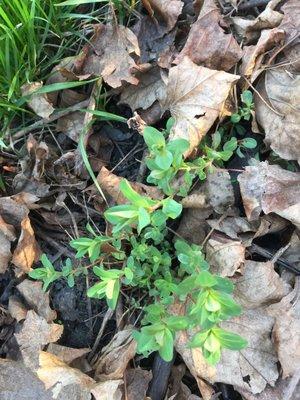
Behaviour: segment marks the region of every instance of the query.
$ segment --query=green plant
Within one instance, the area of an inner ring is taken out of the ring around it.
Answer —
[[[151,172],[149,180],[163,189],[167,197],[160,199],[152,199],[137,193],[125,179],[120,182],[120,190],[129,203],[108,208],[104,214],[105,218],[112,226],[111,235],[97,235],[89,228],[92,237],[82,237],[72,241],[71,245],[76,251],[76,258],[80,259],[85,256],[89,257],[97,281],[87,292],[88,296],[99,299],[106,299],[108,306],[115,310],[121,291],[127,299],[126,293],[129,289],[135,298],[129,305],[143,310],[143,317],[140,330],[136,330],[133,334],[137,342],[137,351],[145,356],[156,350],[166,362],[172,360],[175,332],[187,330],[196,332],[188,345],[201,349],[208,363],[215,365],[220,359],[222,349],[241,350],[248,343],[238,335],[223,329],[220,324],[224,321],[241,314],[241,307],[232,299],[233,285],[230,280],[211,273],[201,247],[178,238],[173,240],[169,233],[168,221],[179,217],[182,211],[182,206],[173,196],[177,193],[183,195],[182,191],[172,188],[173,179],[183,176],[187,184],[184,190],[188,191],[194,176],[204,178],[206,169],[210,168],[212,164],[228,160],[237,146],[237,142],[231,139],[218,150],[221,140],[218,135],[214,135],[211,146],[203,145],[203,156],[193,161],[184,161],[183,154],[189,147],[189,143],[183,139],[166,142],[164,135],[156,129],[147,127],[144,132],[144,137],[150,153],[147,164]],[[86,272],[88,267],[72,270],[70,262],[62,268],[62,272],[56,272],[51,263],[43,256],[42,263],[44,268],[38,268],[30,273],[31,278],[44,280],[44,289],[54,280],[63,276],[74,285],[74,274]],[[170,120],[166,129],[169,130],[172,122]],[[161,184],[164,179],[167,183]],[[188,171],[189,177],[185,178]]]

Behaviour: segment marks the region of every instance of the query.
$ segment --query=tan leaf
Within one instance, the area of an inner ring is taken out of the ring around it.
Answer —
[[[171,139],[184,138],[190,141],[190,148],[189,153],[199,144],[202,138],[211,127],[221,112],[225,101],[228,96],[232,86],[240,78],[236,75],[229,74],[223,71],[218,71],[198,66],[191,61],[188,57],[184,57],[183,61],[177,66],[170,69],[166,93],[165,97],[161,100],[162,109],[170,111],[175,120],[170,137]]]
[[[18,322],[19,322],[25,319],[27,314],[28,310],[25,306],[20,300],[17,296],[10,296],[9,299],[8,309],[11,316]]]
[[[282,158],[288,160],[297,160],[300,164],[300,138],[299,134],[300,118],[299,106],[300,102],[300,79],[299,75],[290,73],[284,68],[275,68],[277,69],[268,70],[265,75],[260,81],[257,88],[260,94],[269,105],[269,107],[262,101],[260,96],[255,95],[255,101],[256,117],[258,122],[263,128],[265,132],[265,142]]]
[[[269,305],[279,301],[290,292],[291,288],[274,270],[274,264],[271,262],[258,262],[247,260],[242,269],[243,275],[235,281],[236,286],[235,289],[235,297],[239,303],[246,309],[256,308],[262,306]]]
[[[241,74],[251,78],[251,82],[254,82],[257,78],[260,72],[262,72],[261,68],[265,54],[275,46],[283,42],[285,35],[284,30],[277,28],[269,30],[263,30],[259,39],[256,45],[248,46],[244,46],[244,53],[242,61],[241,70]]]
[[[209,226],[206,224],[206,220],[213,212],[212,207],[208,206],[204,208],[193,208],[185,209],[183,212],[178,229],[177,228],[177,233],[187,241],[194,244],[201,245],[207,234],[209,230]]]
[[[255,221],[249,222],[246,218],[240,217],[227,217],[223,220],[215,219],[207,220],[207,223],[215,230],[221,231],[231,238],[234,239],[239,239],[241,233],[255,232],[259,227],[259,222]]]
[[[241,59],[243,53],[240,47],[234,38],[232,34],[226,34],[220,25],[222,18],[220,11],[214,0],[206,0],[202,8],[199,16],[196,22],[192,25],[185,45],[177,58],[176,57],[175,63],[182,61],[183,57],[187,56],[195,63],[209,68],[228,71]]]
[[[261,162],[254,166],[250,166],[246,167],[245,171],[239,175],[238,179],[240,187],[243,203],[247,217],[250,221],[257,219],[262,210],[266,214],[273,212],[289,220],[298,227],[300,226],[300,178],[299,174],[285,170],[276,165],[270,165],[266,162]]]
[[[76,359],[80,358],[90,352],[90,348],[80,348],[78,349],[60,345],[56,343],[50,343],[47,348],[47,352],[52,354],[56,356],[62,361],[67,364],[71,364]]]
[[[236,30],[238,34],[246,38],[248,42],[252,40],[257,39],[260,35],[260,31],[263,29],[271,29],[279,26],[283,18],[283,14],[277,11],[275,11],[275,7],[279,4],[281,0],[270,0],[262,13],[258,15],[255,19],[247,19],[243,17],[237,16],[232,18],[233,23]]]
[[[54,400],[50,392],[46,391],[44,385],[30,369],[20,362],[10,360],[1,358],[0,361],[0,396],[1,400],[9,400],[13,399],[24,400]]]
[[[104,191],[110,195],[117,204],[121,204],[128,203],[128,200],[124,197],[120,191],[119,186],[123,178],[120,177],[112,173],[104,167],[102,167],[97,177],[97,180]],[[135,191],[144,196],[148,196],[154,199],[161,199],[162,195],[161,191],[155,187],[145,185],[141,183],[135,182],[129,182]]]
[[[248,340],[249,346],[239,352],[227,350],[222,350],[222,357],[220,362],[215,368],[208,365],[199,349],[188,349],[186,345],[191,335],[184,332],[179,334],[176,339],[176,349],[180,353],[192,374],[197,378],[204,379],[210,383],[221,382],[233,385],[239,390],[242,389],[255,394],[263,391],[267,384],[274,386],[279,374],[276,366],[277,358],[270,337],[274,322],[274,319],[266,314],[264,309],[258,308],[259,309],[245,311],[242,316],[233,319],[222,323],[223,328],[239,334]]]
[[[132,56],[140,54],[137,38],[131,30],[122,25],[98,24],[95,29],[95,33],[89,44],[82,50],[86,53],[86,57],[82,66],[82,70],[84,74],[92,74],[102,76],[105,82],[112,87],[115,88],[122,86],[122,81],[126,81],[134,85],[138,84],[138,79],[133,76],[133,71],[138,68]]]
[[[102,350],[102,353],[98,362],[96,363],[95,368],[96,369],[95,374],[96,379],[102,381],[119,379],[123,378],[124,372],[126,370],[128,362],[135,356],[136,350],[136,344],[132,337],[132,329],[124,329],[126,330],[119,331],[114,337],[110,344]]]
[[[27,102],[31,109],[39,116],[46,119],[50,117],[50,116],[55,110],[52,105],[47,96],[47,94],[34,94],[35,91],[43,87],[43,82],[34,82],[27,84],[23,85],[21,89],[23,96],[29,96],[29,100]]]
[[[38,355],[39,351],[47,344],[52,342],[56,342],[60,337],[63,331],[63,326],[54,323],[48,324],[46,320],[42,317],[38,316],[34,311],[31,310],[27,312],[26,318],[21,329],[19,333],[15,333],[16,339],[20,347],[21,353],[23,357],[24,363],[32,369],[35,370],[38,365]]]
[[[97,383],[94,386],[91,390],[91,392],[96,400],[122,400],[123,398],[123,384],[124,384],[122,380],[109,380],[109,381]]]
[[[245,260],[245,248],[240,241],[235,241],[227,238],[218,234],[209,239],[206,245],[206,254],[207,260],[211,266],[213,271],[219,275],[223,277],[229,276],[233,276],[237,270],[239,270],[243,264]]]
[[[38,260],[40,255],[32,226],[29,217],[26,217],[21,223],[21,234],[19,238],[17,246],[13,254],[12,263],[20,269],[20,274],[29,272],[34,262]]]
[[[18,290],[24,298],[29,306],[40,316],[44,318],[48,322],[52,322],[57,317],[57,313],[53,310],[50,307],[49,292],[44,292],[42,288],[42,282],[34,282],[26,279],[17,286]]]
[[[300,359],[300,312],[299,289],[299,279],[297,279],[294,291],[289,294],[278,303],[273,305],[268,308],[268,313],[276,319],[272,334],[273,339],[278,356],[283,372],[283,378],[286,378],[295,374],[299,371]]]
[[[175,25],[180,14],[184,3],[179,0],[171,0],[167,1],[161,0],[142,0],[144,6],[147,10],[151,17],[154,17],[162,26],[166,33],[170,31]]]
[[[12,256],[11,251],[11,243],[10,241],[4,233],[0,231],[0,273],[3,274],[7,269],[9,262],[10,261]]]
[[[38,377],[44,384],[47,389],[51,388],[58,383],[60,384],[54,389],[59,390],[65,386],[72,385],[76,384],[83,388],[90,390],[95,381],[87,375],[76,369],[69,366],[54,355],[40,350],[39,355],[39,368],[36,372]],[[58,393],[56,390],[56,396]]]
[[[140,108],[144,109],[148,109],[155,101],[161,98],[165,90],[165,84],[161,77],[161,69],[158,67],[154,67],[148,71],[141,73],[136,75],[139,80],[139,82],[137,86],[132,85],[125,87],[121,94],[120,103],[128,104],[133,111],[134,111]]]

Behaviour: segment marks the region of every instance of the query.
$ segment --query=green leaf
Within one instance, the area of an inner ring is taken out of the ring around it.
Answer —
[[[120,183],[119,187],[121,191],[125,198],[129,200],[132,204],[137,206],[140,207],[145,207],[145,208],[153,206],[156,202],[146,197],[141,195],[134,190],[126,179],[123,179]]]
[[[237,147],[237,139],[234,137],[231,138],[231,139],[224,144],[223,149],[224,151],[228,151],[233,152]]]
[[[148,147],[148,148],[152,149],[153,147],[160,148],[164,147],[165,145],[165,139],[162,133],[160,132],[156,129],[148,126],[144,128],[143,134],[144,140]]]
[[[241,118],[241,116],[237,113],[235,113],[231,115],[231,121],[232,123],[236,123],[240,122]]]
[[[241,143],[243,147],[250,149],[253,149],[257,147],[257,141],[255,139],[251,138],[247,138],[243,139]]]
[[[227,331],[221,328],[213,328],[213,332],[214,334],[218,339],[222,347],[232,350],[240,350],[246,347],[248,344],[247,340],[246,340],[237,334]]]
[[[221,143],[221,139],[222,139],[221,135],[219,131],[216,131],[212,136],[212,145],[213,149],[217,150],[219,146]]]
[[[67,0],[60,3],[58,3],[54,5],[58,7],[63,6],[68,6],[72,5],[77,6],[82,4],[97,3],[105,3],[108,1],[106,0]]]
[[[253,95],[251,91],[247,90],[245,90],[241,95],[242,102],[246,104],[249,108],[252,105],[253,101]]]
[[[173,156],[171,152],[167,150],[164,149],[158,153],[155,158],[155,162],[160,169],[164,170],[164,171],[169,169],[172,164],[173,160]]]
[[[183,316],[169,316],[165,321],[169,329],[175,331],[183,330],[187,329],[189,325],[188,318]]]
[[[175,219],[181,214],[182,210],[182,205],[174,200],[169,198],[166,199],[162,201],[163,206],[162,210],[164,214],[168,217],[172,219]]]
[[[219,362],[221,357],[221,353],[220,349],[219,349],[214,352],[204,351],[203,354],[206,360],[209,364],[214,366],[215,365]]]
[[[220,350],[221,346],[220,342],[213,332],[211,331],[204,343],[203,346],[205,349],[212,353],[217,351]]]
[[[137,229],[139,234],[141,232],[143,228],[150,224],[151,218],[150,220],[150,215],[144,208],[140,207],[139,209],[138,218],[138,227]]]
[[[90,297],[101,299],[104,297],[105,297],[106,286],[106,282],[98,282],[87,290],[87,294],[89,298]]]
[[[111,113],[105,111],[97,110],[84,109],[80,109],[79,111],[87,113],[89,113],[96,116],[97,117],[101,118],[101,120],[110,121],[115,121],[120,122],[127,123],[127,119],[121,116]]]
[[[219,311],[221,308],[221,306],[219,302],[211,296],[209,295],[206,300],[205,307],[208,310],[206,311],[214,312]]]
[[[201,271],[196,278],[196,283],[203,287],[214,287],[212,286],[216,285],[217,281],[216,277],[209,272],[207,271]]]
[[[170,117],[167,121],[166,125],[166,129],[167,133],[171,133],[170,132],[175,123],[175,119],[172,117]]]
[[[159,349],[159,353],[162,359],[166,361],[166,362],[170,362],[173,358],[173,351],[174,341],[172,333],[169,329],[166,328],[163,333],[163,341],[162,345]]]
[[[131,205],[120,205],[112,207],[105,211],[104,215],[108,222],[112,223],[113,224],[117,224],[125,220],[127,220],[138,217],[139,210],[137,206]]]
[[[208,336],[210,331],[208,330],[204,330],[206,331],[202,331],[195,334],[192,339],[189,343],[189,347],[194,348],[198,348],[202,347]]]

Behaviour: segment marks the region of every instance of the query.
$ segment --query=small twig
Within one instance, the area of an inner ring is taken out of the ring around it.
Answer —
[[[94,363],[94,356],[96,352],[105,329],[108,322],[110,320],[114,313],[114,311],[110,309],[107,309],[107,310],[101,324],[98,334],[91,351],[88,356],[87,358],[89,362]]]
[[[259,246],[255,244],[252,244],[250,248],[246,249],[251,253],[255,253],[260,255],[264,257],[269,260],[273,260],[272,259],[275,255],[270,251]],[[283,258],[279,257],[276,261],[276,263],[280,266],[285,268],[296,274],[296,275],[300,275],[300,270],[295,266],[289,263]]]
[[[52,114],[48,119],[44,119],[44,118],[37,121],[31,125],[24,128],[13,134],[12,135],[13,139],[19,139],[28,133],[39,128],[40,128],[46,124],[56,121],[56,120],[80,109],[87,107],[89,103],[89,100],[85,100],[83,101],[78,103],[66,109],[58,111]]]
[[[139,170],[137,176],[136,181],[141,183],[142,182],[143,182],[146,172],[147,168],[145,161],[145,157],[146,158],[148,154],[148,151],[149,150],[145,149],[142,156],[142,161],[141,159]]]

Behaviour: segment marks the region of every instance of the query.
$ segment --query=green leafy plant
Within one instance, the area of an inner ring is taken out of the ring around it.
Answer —
[[[175,195],[186,195],[195,176],[204,179],[207,170],[229,159],[240,144],[235,137],[221,145],[222,136],[217,133],[213,136],[211,145],[203,144],[201,148],[202,156],[192,161],[184,161],[184,153],[189,147],[189,142],[181,139],[167,142],[165,136],[171,128],[172,121],[168,121],[167,128],[163,133],[153,128],[145,127],[144,138],[149,150],[147,165],[151,172],[147,180],[155,184],[163,190],[166,195],[163,199],[152,199],[137,193],[125,179],[121,181],[120,191],[127,200],[126,204],[114,206],[107,209],[104,214],[106,221],[112,225],[111,235],[97,235],[89,228],[92,237],[82,237],[72,241],[71,245],[76,251],[76,259],[88,257],[91,263],[88,267],[73,268],[68,260],[58,273],[44,254],[42,258],[42,266],[29,273],[32,278],[43,280],[45,289],[56,279],[63,277],[73,286],[76,274],[87,273],[87,268],[92,266],[96,281],[87,291],[88,296],[99,299],[106,299],[108,306],[115,310],[121,291],[124,295],[129,289],[133,294],[133,298],[128,305],[143,311],[140,330],[134,331],[133,335],[137,343],[137,351],[145,356],[157,350],[164,360],[169,361],[173,358],[173,349],[176,332],[188,330],[196,332],[187,346],[201,348],[206,361],[214,366],[220,359],[222,349],[240,350],[247,345],[246,340],[234,333],[223,329],[221,323],[241,313],[241,308],[232,297],[233,285],[230,280],[211,273],[201,247],[187,242],[181,239],[171,239],[168,222],[181,216],[182,206]],[[184,188],[176,189],[173,185],[177,178],[183,178],[185,183]],[[138,299],[134,298],[135,293],[139,294]]]

